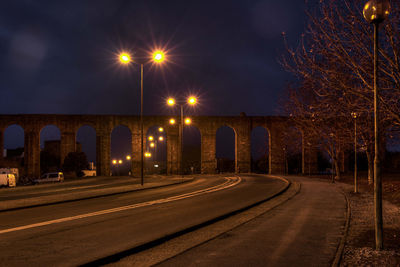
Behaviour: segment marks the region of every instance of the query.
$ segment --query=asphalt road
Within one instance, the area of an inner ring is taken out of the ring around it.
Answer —
[[[280,180],[254,176],[246,176],[239,179],[233,176],[228,179],[219,176],[215,177],[198,178],[192,182],[173,186],[138,191],[124,194],[19,210],[0,212],[0,266],[73,266],[87,263],[124,251],[153,240],[246,206],[265,198],[284,188],[286,184]]]
[[[331,266],[343,233],[346,216],[346,201],[343,195],[337,190],[333,184],[305,178],[290,178],[301,183],[301,191],[291,199],[274,209],[224,234],[201,245],[197,246],[158,265],[163,267],[172,266],[308,266]]]

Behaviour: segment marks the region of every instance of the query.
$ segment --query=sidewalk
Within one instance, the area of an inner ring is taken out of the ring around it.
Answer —
[[[153,176],[149,177],[145,177],[144,185],[142,186],[139,178],[125,177],[107,177],[85,178],[77,180],[72,180],[61,183],[53,183],[2,189],[0,191],[0,212],[10,210],[66,202],[71,201],[124,193],[140,190],[160,187],[192,181],[194,177],[166,176]]]

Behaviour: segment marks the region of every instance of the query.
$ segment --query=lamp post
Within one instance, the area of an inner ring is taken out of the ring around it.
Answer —
[[[193,105],[197,104],[197,98],[193,96],[190,96],[187,100],[187,102],[183,102],[176,103],[175,99],[173,98],[169,98],[166,103],[170,106],[174,106],[175,104],[179,104],[180,106],[180,125],[179,129],[180,143],[180,173],[182,176],[184,175],[183,170],[183,130],[184,124],[188,124],[187,125],[191,124],[191,119],[187,117],[184,121],[183,108],[184,104]],[[175,124],[175,120],[174,119],[170,119],[170,124]]]
[[[378,64],[379,34],[379,24],[385,20],[390,14],[390,0],[371,0],[366,3],[363,9],[363,14],[366,21],[374,25],[374,133],[375,139],[374,172],[374,199],[375,221],[375,246],[377,251],[383,249],[383,229],[382,206],[382,184],[380,172],[379,143],[380,139],[379,128],[379,102],[378,79]]]
[[[357,114],[355,114],[353,115],[354,119],[354,192],[357,193],[358,193],[357,175]]]
[[[335,183],[335,179],[334,166],[334,152],[335,154],[334,149],[334,135],[335,134],[331,133],[329,135],[331,138],[331,161],[332,183]]]
[[[118,177],[120,173],[119,170],[119,165],[120,165],[124,162],[122,160],[118,160],[114,159],[112,162],[112,164],[116,166],[117,167],[117,171]]]
[[[139,62],[138,60],[138,64],[140,64],[141,74],[140,84],[141,90],[141,94],[140,115],[140,124],[141,146],[141,170],[140,174],[141,178],[141,184],[143,187],[144,181],[144,156],[143,123],[143,66],[145,62]],[[164,61],[165,59],[165,55],[163,51],[158,50],[154,52],[153,51],[152,60],[152,61],[156,63],[160,63]],[[120,62],[123,64],[129,64],[132,62],[130,53],[124,52],[119,55]]]

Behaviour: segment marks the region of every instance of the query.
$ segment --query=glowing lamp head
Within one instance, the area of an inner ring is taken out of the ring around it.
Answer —
[[[151,153],[147,152],[146,151],[145,156],[146,158],[150,158],[151,157]]]
[[[170,107],[171,106],[175,105],[175,99],[173,98],[168,98],[167,103]]]
[[[112,160],[112,164],[115,164],[113,165],[117,164],[117,160],[113,159],[115,160]]]
[[[358,114],[356,112],[352,112],[351,115],[354,119],[356,119]]]
[[[171,118],[169,121],[170,124],[173,125],[174,125],[176,121],[174,120],[176,119]]]
[[[131,156],[129,155],[127,156],[126,157],[127,160],[131,160]]]
[[[163,51],[158,50],[153,53],[153,58],[154,62],[159,63],[163,62],[165,59],[165,55]]]
[[[163,141],[164,139],[163,135],[162,137],[161,135],[159,138],[159,141]]]
[[[186,118],[185,120],[185,124],[188,125],[190,125],[192,122],[190,118]]]
[[[194,105],[198,102],[197,101],[196,97],[194,97],[192,96],[188,98],[188,104],[193,105]]]
[[[150,147],[153,148],[155,147],[155,143],[151,142],[153,143],[150,143]]]
[[[153,136],[149,136],[148,139],[149,141],[153,141],[154,139],[154,137]]]
[[[118,160],[118,163],[121,164],[124,162],[122,160]]]
[[[128,53],[124,52],[125,53],[121,53],[119,56],[119,59],[122,64],[126,64],[130,63],[131,59],[131,57]]]
[[[365,5],[363,9],[363,15],[367,22],[372,23],[380,23],[382,22],[389,16],[391,8],[389,0],[369,0]]]
[[[163,132],[164,130],[161,126],[158,130],[159,132]]]

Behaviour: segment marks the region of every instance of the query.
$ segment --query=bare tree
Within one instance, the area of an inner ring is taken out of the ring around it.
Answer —
[[[309,24],[297,50],[287,47],[287,55],[282,58],[282,65],[298,77],[300,83],[289,88],[289,99],[285,105],[287,114],[292,114],[294,121],[304,129],[321,140],[320,147],[330,154],[335,163],[336,171],[340,153],[352,143],[352,129],[353,119],[350,114],[354,112],[358,114],[359,141],[367,155],[369,166],[369,181],[372,182],[373,154],[373,43],[372,27],[363,18],[362,14],[363,0],[321,0],[316,11],[308,11]],[[392,14],[385,24],[381,42],[380,55],[380,85],[381,90],[380,99],[382,104],[381,121],[385,126],[400,125],[400,60],[398,51],[400,51],[400,26],[399,3],[395,2],[392,6]]]

